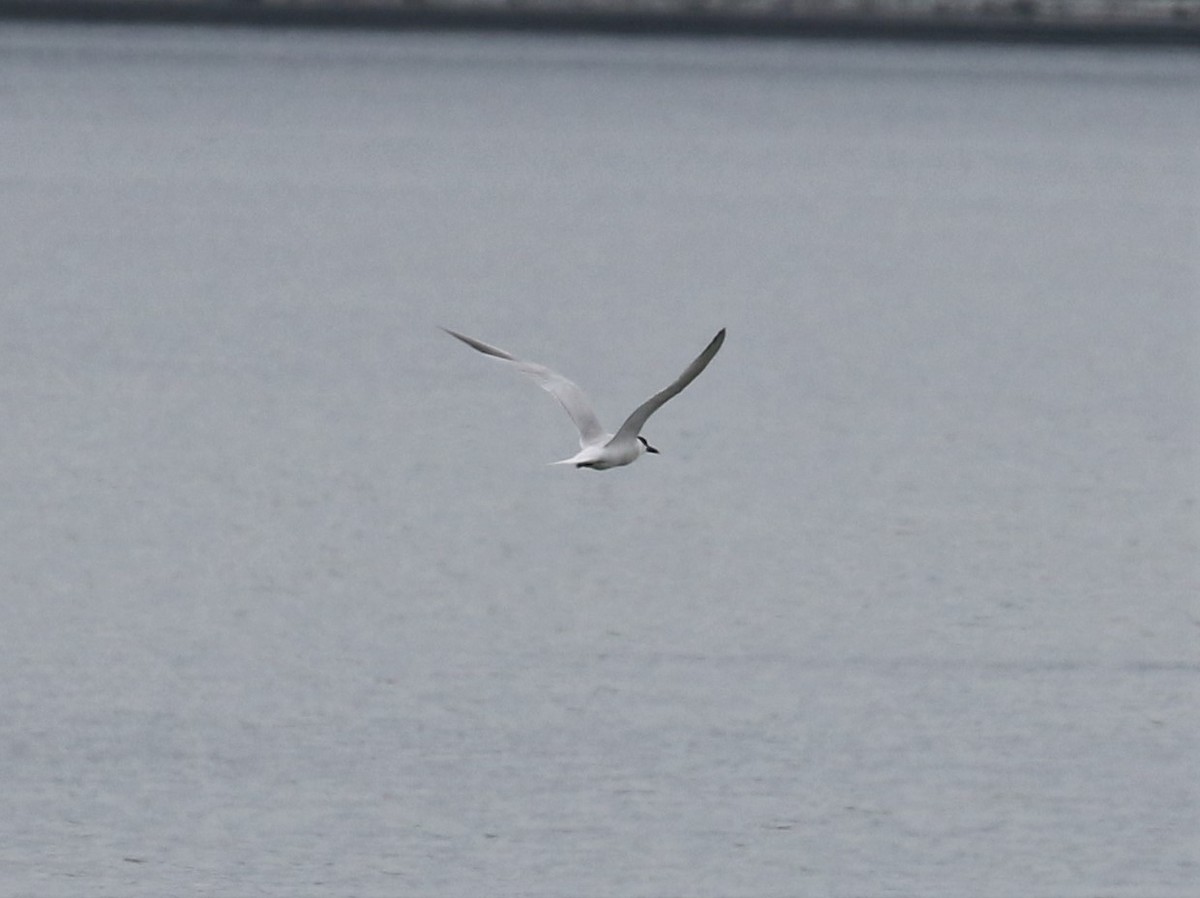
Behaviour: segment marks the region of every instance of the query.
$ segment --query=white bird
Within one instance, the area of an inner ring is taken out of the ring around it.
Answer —
[[[530,376],[561,403],[579,430],[581,450],[573,457],[551,463],[601,470],[630,464],[646,452],[659,454],[639,433],[651,415],[690,384],[713,359],[725,339],[725,328],[721,329],[702,352],[673,383],[650,398],[633,411],[615,434],[607,432],[601,424],[588,398],[576,384],[542,365],[518,359],[505,351],[454,331],[442,327],[447,333],[482,353],[511,364],[518,370]]]

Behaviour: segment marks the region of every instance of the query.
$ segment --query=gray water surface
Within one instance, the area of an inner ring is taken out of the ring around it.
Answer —
[[[1200,647],[1197,421],[1200,410],[1200,62],[1184,54],[1041,49],[3,26],[0,44],[0,894],[25,895],[1038,896],[1191,898],[1200,880]],[[535,385],[444,336],[442,323],[561,369],[592,392],[608,426],[676,375],[721,325],[730,337],[712,366],[645,429],[662,454],[604,474],[545,467],[575,451],[571,422]]]

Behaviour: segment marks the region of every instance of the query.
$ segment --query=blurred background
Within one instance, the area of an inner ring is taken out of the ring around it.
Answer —
[[[734,33],[912,37],[1065,42],[1072,41],[1195,45],[1200,38],[1200,0],[0,0],[0,16],[14,18],[266,23],[328,26],[345,25],[521,30],[601,30],[629,34],[647,31],[722,34]]]
[[[1192,896],[1197,881],[1200,773],[1197,414],[1200,410],[1200,65],[1193,51],[1158,47],[389,31],[7,21],[0,33],[0,572],[0,892],[13,895],[789,895]],[[609,427],[679,372],[722,325],[729,338],[710,368],[644,430],[662,454],[607,473],[546,467],[576,447],[571,421],[536,385],[446,337],[442,324],[560,369],[590,392]]]

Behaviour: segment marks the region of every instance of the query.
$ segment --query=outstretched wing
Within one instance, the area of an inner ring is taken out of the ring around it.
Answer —
[[[703,351],[673,383],[650,398],[641,405],[627,418],[613,440],[632,439],[638,435],[650,416],[668,401],[677,395],[699,375],[711,361],[724,342],[726,330],[722,328]]]
[[[482,353],[509,363],[525,374],[531,377],[545,390],[553,395],[565,409],[580,432],[580,444],[586,446],[607,437],[588,398],[575,383],[544,366],[519,359],[503,350],[446,328],[441,328],[447,333]]]

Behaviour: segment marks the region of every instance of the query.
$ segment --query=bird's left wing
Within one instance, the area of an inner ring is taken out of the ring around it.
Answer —
[[[579,431],[581,445],[586,446],[599,441],[607,436],[586,394],[573,382],[554,371],[539,364],[518,359],[507,352],[478,340],[442,327],[447,333],[482,353],[510,363],[523,373],[531,377],[545,390],[553,395],[565,409]]]

